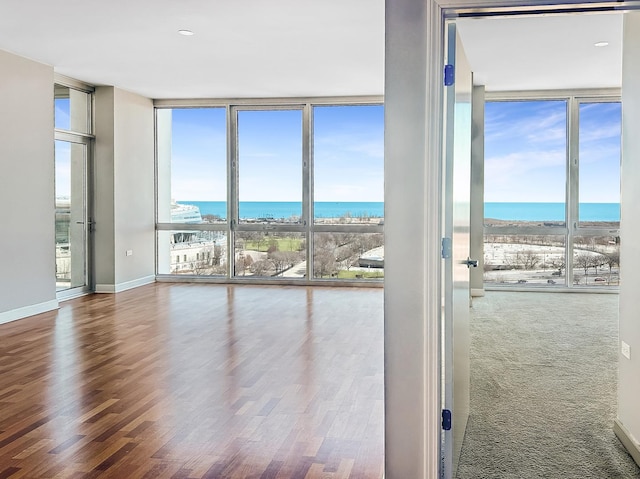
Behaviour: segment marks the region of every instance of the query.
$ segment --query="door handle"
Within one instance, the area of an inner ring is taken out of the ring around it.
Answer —
[[[478,260],[473,260],[469,257],[462,263],[465,264],[469,269],[472,265],[475,269],[478,265]]]
[[[89,232],[93,232],[94,231],[95,221],[89,220],[87,223]],[[85,222],[83,221],[76,221],[76,224],[85,224]]]

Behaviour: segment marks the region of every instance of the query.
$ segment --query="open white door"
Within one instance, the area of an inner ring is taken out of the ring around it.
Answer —
[[[469,309],[470,303],[469,268],[478,264],[469,258],[470,204],[471,116],[472,74],[454,24],[449,24],[447,32],[448,37],[445,76],[445,116],[444,235],[443,243],[444,279],[443,343],[442,348],[443,372],[443,417],[441,478],[451,478],[455,476],[469,413]]]

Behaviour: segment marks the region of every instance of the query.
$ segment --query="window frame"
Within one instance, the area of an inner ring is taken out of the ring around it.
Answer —
[[[305,284],[328,283],[332,285],[359,286],[382,286],[383,280],[362,279],[342,280],[323,278],[315,278],[313,262],[314,252],[314,234],[323,232],[348,233],[384,233],[383,224],[369,225],[356,224],[350,225],[317,225],[313,219],[313,173],[314,169],[313,146],[313,106],[343,106],[384,105],[383,96],[359,96],[355,97],[284,98],[280,99],[242,99],[154,100],[155,135],[156,235],[156,279],[170,281],[203,281],[216,283]],[[227,160],[227,223],[211,224],[192,224],[159,222],[157,212],[158,190],[158,144],[157,111],[161,109],[180,109],[184,108],[226,108]],[[273,223],[248,224],[239,222],[238,169],[238,111],[302,110],[302,216],[299,224]],[[306,278],[255,278],[235,275],[235,232],[291,232],[302,233],[306,241]],[[226,259],[227,265],[227,276],[207,276],[168,274],[158,274],[158,231],[176,230],[221,231],[226,233],[227,241]]]
[[[95,121],[94,107],[95,99],[95,88],[87,83],[56,73],[53,79],[53,101],[55,110],[55,101],[59,91],[73,90],[83,93],[87,96],[86,101],[86,132],[69,129],[55,128],[55,111],[54,112],[54,131],[53,140],[54,144],[59,141],[84,146],[85,166],[82,195],[85,209],[83,217],[85,225],[84,252],[84,266],[85,284],[81,286],[57,291],[55,296],[59,300],[65,300],[74,298],[93,290],[95,286],[94,269],[94,250],[93,237],[94,211],[94,190],[93,186],[94,178],[94,157],[95,137],[94,133]],[[55,156],[52,160],[55,168]],[[55,204],[55,193],[53,200]]]
[[[483,235],[565,235],[565,246],[566,284],[562,287],[535,286],[535,289],[557,290],[606,291],[617,291],[618,286],[594,287],[585,288],[574,284],[574,245],[576,237],[620,236],[620,229],[592,226],[581,226],[579,220],[579,111],[581,103],[622,103],[620,89],[601,89],[599,90],[552,91],[487,92],[484,102],[547,101],[566,100],[567,106],[566,128],[567,134],[565,163],[566,169],[565,218],[565,226],[483,226]],[[501,286],[490,283],[484,283],[485,289],[529,289],[509,285]]]

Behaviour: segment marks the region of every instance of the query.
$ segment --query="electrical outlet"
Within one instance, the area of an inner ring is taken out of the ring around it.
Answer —
[[[131,250],[126,250],[126,256],[131,256],[133,255],[133,251]]]
[[[630,359],[630,345],[626,343],[623,341],[621,341],[621,351],[622,355],[628,359]]]

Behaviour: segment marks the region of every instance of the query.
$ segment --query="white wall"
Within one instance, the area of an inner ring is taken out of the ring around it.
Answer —
[[[154,281],[155,269],[154,243],[155,239],[154,202],[154,137],[153,104],[151,100],[113,87],[98,87],[96,91],[96,196],[95,205],[96,227],[95,250],[96,292],[116,292]],[[131,257],[125,254],[131,250]]]
[[[624,28],[623,73],[622,97],[623,107],[623,129],[621,185],[621,246],[620,325],[620,339],[631,346],[631,360],[619,354],[618,420],[616,424],[616,432],[633,455],[635,460],[640,464],[640,448],[637,443],[640,438],[640,350],[640,317],[638,313],[638,290],[640,286],[640,216],[637,211],[640,200],[640,189],[637,182],[640,174],[640,96],[640,12],[625,13]]]
[[[55,286],[55,242],[53,104],[53,67],[43,65],[0,50],[0,203],[2,210],[0,224],[0,323],[57,308]]]

